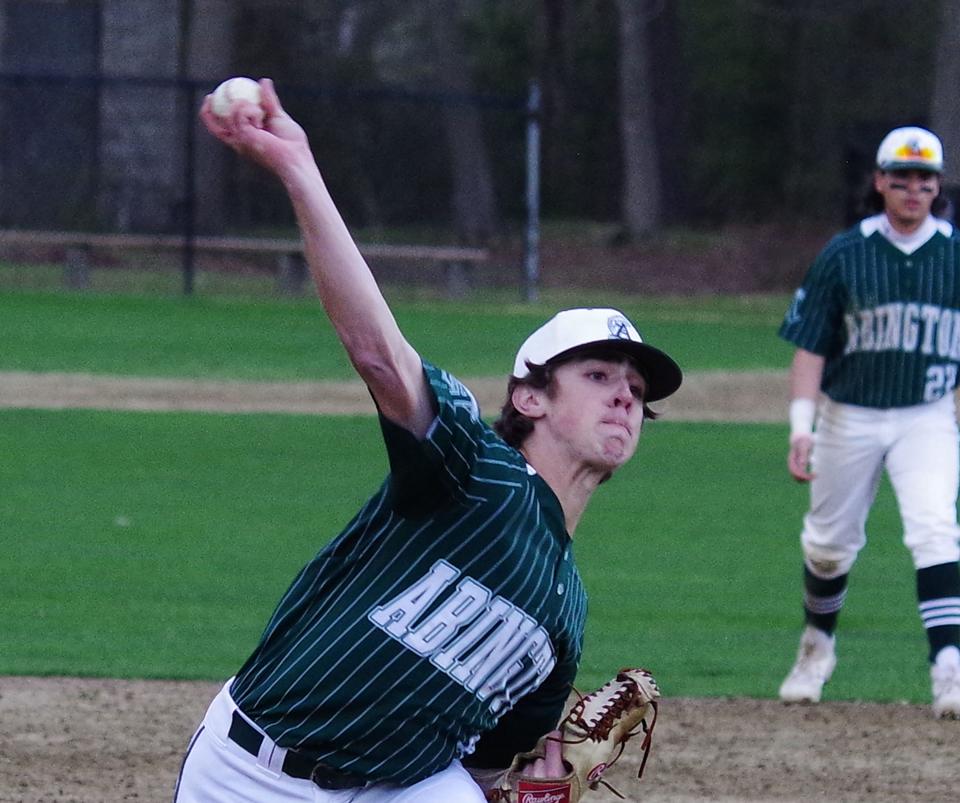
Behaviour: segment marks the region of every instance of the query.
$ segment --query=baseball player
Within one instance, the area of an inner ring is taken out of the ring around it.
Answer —
[[[778,691],[784,702],[817,702],[836,665],[834,629],[847,591],[849,572],[866,541],[865,522],[884,468],[894,489],[903,525],[903,540],[913,559],[920,616],[928,638],[934,714],[939,718],[960,718],[960,579],[958,572],[958,437],[954,398],[960,352],[960,239],[951,224],[931,215],[939,194],[943,155],[941,142],[930,130],[903,126],[888,133],[878,148],[873,184],[876,213],[830,241],[811,266],[786,315],[779,334],[797,346],[791,369],[789,473],[797,480],[810,483],[810,505],[802,527],[805,626],[795,664]],[[822,392],[824,398],[817,417],[817,402]]]
[[[512,758],[556,726],[580,661],[586,602],[570,539],[595,488],[633,455],[644,419],[654,417],[645,403],[671,395],[682,379],[675,361],[642,341],[634,326],[616,309],[563,310],[528,337],[517,353],[501,416],[493,428],[483,422],[473,395],[454,376],[422,359],[403,336],[327,191],[302,129],[283,111],[271,82],[264,79],[260,108],[241,102],[226,119],[213,115],[208,96],[200,116],[211,133],[279,178],[291,199],[318,294],[353,364],[375,401],[391,470],[385,481],[337,537],[302,569],[281,599],[253,653],[213,700],[185,755],[175,797],[177,803],[320,801],[451,803],[484,800],[484,794],[460,760],[484,770],[509,766]]]

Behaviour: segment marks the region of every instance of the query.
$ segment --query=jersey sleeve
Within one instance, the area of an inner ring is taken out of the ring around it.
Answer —
[[[810,267],[801,285],[796,292],[779,330],[779,336],[800,348],[822,356],[831,353],[843,338],[843,313],[845,302],[842,286],[839,280],[836,239],[827,246]]]
[[[482,420],[478,403],[469,389],[449,373],[423,361],[424,372],[434,399],[436,415],[424,439],[420,441],[411,433],[381,416],[380,420],[390,464],[389,488],[392,502],[398,509],[409,513],[421,508],[427,508],[463,494],[479,452],[491,431]]]

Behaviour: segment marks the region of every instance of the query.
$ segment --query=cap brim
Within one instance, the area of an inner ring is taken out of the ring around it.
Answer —
[[[891,162],[877,168],[885,172],[914,170],[941,174],[942,170],[942,166],[937,166],[914,162]]]
[[[578,345],[552,357],[547,363],[551,363],[584,350],[599,348],[625,353],[635,361],[643,374],[647,385],[644,401],[651,402],[661,400],[673,394],[680,386],[683,378],[681,369],[675,361],[662,351],[646,344],[628,340],[612,339],[604,339]]]

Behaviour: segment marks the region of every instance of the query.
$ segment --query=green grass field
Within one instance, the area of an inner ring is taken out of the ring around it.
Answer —
[[[318,302],[314,298],[286,301],[174,296],[157,298],[126,295],[8,292],[0,296],[0,370],[69,371],[105,374],[275,380],[353,377],[353,372]],[[523,338],[559,308],[590,303],[619,306],[634,319],[646,340],[669,351],[686,370],[783,369],[790,359],[790,349],[774,336],[788,300],[783,297],[710,300],[607,298],[545,292],[545,301],[530,306],[502,297],[459,303],[397,299],[393,304],[399,322],[415,346],[433,361],[461,375],[505,375],[512,366],[512,357]]]
[[[331,537],[382,479],[386,464],[376,424],[371,418],[71,411],[0,410],[0,553],[4,567],[0,589],[0,673],[220,679],[233,672],[251,649],[271,609],[300,565]],[[618,664],[638,661],[653,670],[669,695],[772,695],[793,657],[801,622],[798,535],[806,490],[788,480],[783,466],[786,425],[659,423],[647,426],[637,459],[599,490],[577,533],[575,549],[592,600],[581,686],[596,685]],[[11,293],[0,296],[0,370],[46,370],[263,379],[348,376],[347,366],[316,302],[255,302]],[[827,698],[927,701],[923,635],[913,599],[913,577],[890,491],[885,486],[870,521],[871,542],[858,565],[841,625],[839,666]],[[636,317],[650,340],[672,352],[687,368],[783,368],[790,353],[774,337],[783,300],[666,301],[619,299],[614,302]],[[398,301],[397,316],[423,353],[465,375],[503,373],[519,338],[546,315],[549,301],[533,309],[500,303],[455,304]]]

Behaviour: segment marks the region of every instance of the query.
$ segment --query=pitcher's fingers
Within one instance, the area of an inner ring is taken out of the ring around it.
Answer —
[[[272,79],[268,78],[261,78],[259,82],[261,89],[261,104],[266,114],[267,118],[282,115],[284,112],[275,89]]]
[[[199,112],[199,117],[209,131],[216,136],[220,137],[228,133],[228,129],[223,118],[213,113],[212,108],[212,95],[207,95],[204,99]]]

